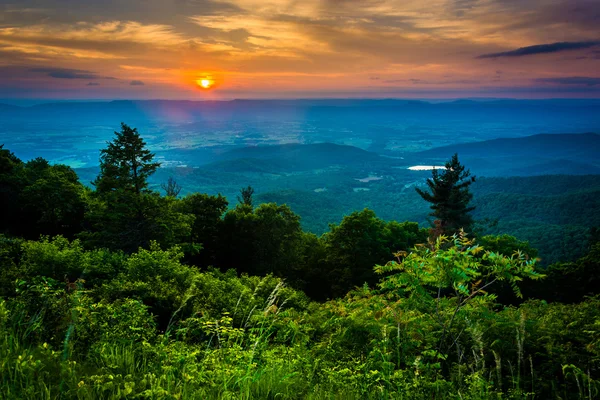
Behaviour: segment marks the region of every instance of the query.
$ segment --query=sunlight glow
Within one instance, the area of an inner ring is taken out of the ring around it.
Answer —
[[[199,79],[196,81],[199,86],[204,89],[209,89],[214,85],[214,81],[210,79],[205,78],[203,79]]]

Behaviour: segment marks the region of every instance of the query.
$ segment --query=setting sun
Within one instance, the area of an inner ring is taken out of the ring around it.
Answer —
[[[208,79],[204,78],[206,79],[200,79],[196,81],[198,85],[204,89],[209,89],[213,86],[214,82],[213,80]]]

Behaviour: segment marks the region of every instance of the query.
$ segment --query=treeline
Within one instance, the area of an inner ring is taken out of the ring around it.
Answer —
[[[74,171],[65,165],[51,165],[40,157],[24,163],[7,149],[0,148],[0,232],[9,236],[33,240],[39,239],[41,235],[52,237],[60,235],[70,240],[76,239],[88,250],[100,248],[130,254],[154,242],[164,249],[178,245],[182,250],[185,263],[204,269],[212,267],[225,271],[231,269],[251,275],[271,275],[285,279],[293,287],[320,301],[342,296],[350,290],[365,283],[372,286],[379,282],[372,266],[385,263],[393,253],[408,250],[420,243],[426,243],[431,231],[413,222],[385,222],[368,209],[349,214],[338,224],[329,224],[329,230],[320,236],[302,230],[299,217],[286,204],[267,203],[255,205],[252,187],[242,189],[233,208],[224,196],[195,193],[178,199],[181,187],[172,179],[162,185],[164,195],[149,189],[148,179],[159,167],[136,129],[123,124],[122,129],[101,153],[100,171],[91,188],[82,185]],[[457,203],[447,208],[457,221],[450,231],[456,232],[459,226],[472,230],[476,225],[469,215],[471,195],[468,188],[472,182],[457,158],[450,161],[463,194],[454,196]],[[539,253],[527,243],[501,233],[497,226],[485,229],[497,232],[496,236],[481,236],[480,241],[488,248],[508,254],[520,249],[535,259]],[[551,255],[586,253],[598,238],[576,229],[560,243],[549,242]],[[524,222],[519,226],[514,222],[500,221],[501,228],[509,224],[512,231],[530,231],[535,228]],[[509,208],[494,193],[492,203],[478,206],[488,208],[501,203],[507,213]],[[426,200],[435,202],[432,196],[444,197],[442,189],[440,194],[425,195]],[[537,234],[541,241],[548,232],[542,229]],[[546,293],[556,293],[560,288],[548,287]],[[536,216],[536,210],[528,209],[529,217]],[[522,198],[513,207],[519,210],[519,202],[528,203]],[[516,192],[531,189],[515,187]],[[443,215],[434,218],[448,219]]]
[[[0,150],[0,180],[2,221],[0,228],[4,234],[34,240],[43,235],[79,239],[85,249],[103,248],[130,254],[155,242],[164,249],[177,245],[183,249],[185,262],[205,269],[210,266],[224,270],[232,269],[252,275],[272,274],[286,279],[293,287],[303,290],[313,299],[322,300],[343,295],[349,290],[366,282],[371,285],[377,282],[372,265],[386,262],[393,252],[408,249],[426,240],[428,232],[414,223],[384,222],[369,210],[354,212],[343,219],[339,225],[330,225],[330,231],[319,237],[302,230],[299,217],[286,206],[270,203],[253,206],[252,192],[243,191],[235,208],[228,209],[228,200],[220,195],[215,196],[197,193],[180,198],[161,194],[148,188],[148,178],[159,166],[135,129],[123,125],[116,137],[101,154],[101,169],[92,189],[81,184],[72,169],[63,165],[52,165],[40,158],[24,163],[6,149]],[[170,181],[172,191],[177,187],[176,182]]]
[[[230,209],[226,198],[195,193],[179,199],[177,182],[164,182],[165,196],[148,189],[147,179],[158,167],[137,131],[125,125],[101,154],[101,169],[92,189],[82,186],[71,169],[39,159],[24,162],[0,147],[0,192],[1,198],[0,275],[0,398],[86,399],[309,398],[384,399],[593,398],[599,394],[600,354],[598,283],[600,279],[600,244],[596,233],[588,255],[573,263],[554,264],[545,271],[537,268],[537,252],[527,243],[508,235],[486,236],[473,239],[458,228],[474,224],[470,217],[469,173],[453,158],[446,173],[434,173],[424,197],[431,202],[437,225],[430,230],[413,223],[384,222],[368,209],[352,213],[320,237],[301,230],[299,217],[283,204],[254,204],[252,187],[242,189],[236,206]]]
[[[493,178],[487,177],[480,178],[472,187],[474,211],[472,216],[479,222],[475,228],[480,235],[510,234],[528,242],[537,249],[543,266],[562,261],[573,261],[586,254],[589,248],[590,227],[600,226],[600,176],[595,175],[583,176],[553,175],[549,176]],[[352,193],[352,183],[346,184],[334,179],[329,183],[319,182],[320,186],[304,186],[315,188],[327,186],[327,192],[316,193],[311,190],[278,190],[271,188],[256,197],[261,201],[288,204],[292,210],[302,216],[303,230],[319,234],[329,231],[326,221],[338,221],[357,207],[368,207],[384,220],[407,220],[419,222],[423,226],[428,226],[426,204],[412,187],[405,187],[404,182],[421,178],[404,178],[401,185],[391,179],[369,182],[370,191]],[[361,176],[356,173],[344,171],[351,176]],[[385,170],[378,174],[387,178]]]

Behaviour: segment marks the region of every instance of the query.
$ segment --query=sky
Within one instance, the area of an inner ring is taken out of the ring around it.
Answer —
[[[481,97],[544,98],[600,98],[600,0],[18,0],[0,0],[0,98],[45,99],[176,99],[209,100],[240,98],[440,98]],[[198,84],[203,80],[211,82],[208,90]]]

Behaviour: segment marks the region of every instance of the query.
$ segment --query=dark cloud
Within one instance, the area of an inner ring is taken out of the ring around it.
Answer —
[[[564,85],[578,85],[578,86],[582,85],[591,87],[600,85],[600,78],[592,77],[559,77],[555,78],[541,78],[535,79],[535,82],[540,83],[546,83]]]
[[[535,21],[545,21],[548,27],[551,28],[557,24],[576,27],[584,31],[592,30],[596,32],[600,22],[600,8],[597,0],[563,0],[552,2],[544,2],[538,13],[537,12]]]
[[[91,71],[83,70],[72,69],[58,68],[34,68],[29,70],[32,72],[44,73],[48,76],[53,78],[62,79],[84,79],[88,80],[103,79],[116,79],[112,77],[101,76]]]
[[[85,86],[100,86],[100,84],[96,82],[90,82]]]
[[[456,16],[461,17],[463,16],[470,11],[477,5],[478,1],[479,0],[455,0],[452,4],[451,2],[450,8],[454,13]]]
[[[581,42],[559,42],[548,44],[543,44],[524,47],[515,50],[504,52],[484,54],[475,58],[481,59],[504,57],[519,57],[538,54],[553,53],[570,50],[585,49],[600,45],[600,41],[583,41]]]
[[[131,86],[141,86],[145,85],[143,81],[139,80],[132,80],[130,83]]]

